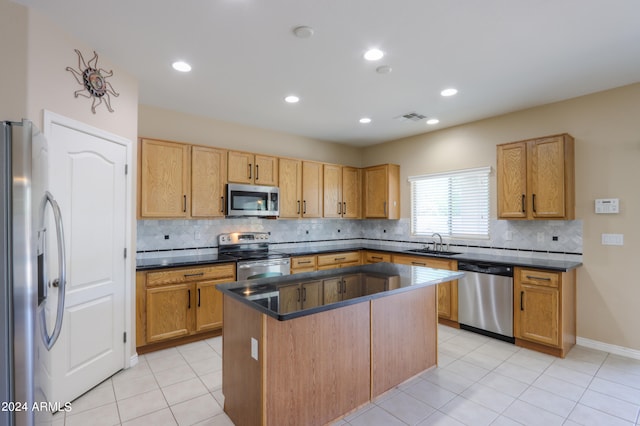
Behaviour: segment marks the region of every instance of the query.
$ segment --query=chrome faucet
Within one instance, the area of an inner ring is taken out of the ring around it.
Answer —
[[[438,251],[442,251],[443,249],[443,245],[442,236],[438,233],[433,233],[432,236],[433,237],[437,236],[439,239],[439,244],[435,242],[434,241],[435,250]]]

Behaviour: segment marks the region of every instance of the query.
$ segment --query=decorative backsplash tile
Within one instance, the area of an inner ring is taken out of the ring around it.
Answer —
[[[409,242],[411,246],[419,247],[434,240],[430,237],[410,236],[410,220],[406,218],[398,220],[289,219],[278,219],[240,218],[235,219],[193,220],[138,220],[137,225],[137,249],[138,253],[151,251],[185,249],[208,249],[217,248],[217,236],[222,233],[249,231],[271,233],[271,242],[279,248],[307,245],[346,243],[363,242],[406,247]],[[518,255],[536,255],[548,253],[561,257],[582,255],[582,221],[518,221],[490,220],[490,239],[454,239],[444,238],[444,242],[457,251],[467,252],[492,250],[501,252],[514,250]]]

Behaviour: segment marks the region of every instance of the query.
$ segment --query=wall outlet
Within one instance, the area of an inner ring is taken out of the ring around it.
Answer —
[[[251,357],[256,360],[258,360],[258,343],[257,339],[253,338],[251,338]]]
[[[608,245],[623,246],[624,244],[624,238],[623,234],[602,234],[602,245]]]

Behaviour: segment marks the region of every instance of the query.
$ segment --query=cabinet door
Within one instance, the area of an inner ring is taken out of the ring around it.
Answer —
[[[267,156],[256,154],[254,160],[255,164],[253,178],[254,176],[254,183],[258,185],[278,186],[278,157]]]
[[[299,284],[292,285],[288,285],[284,286],[278,288],[279,294],[279,312],[282,314],[293,312],[300,310],[301,306],[301,288]]]
[[[368,275],[364,277],[363,289],[362,293],[365,295],[373,294],[388,290],[388,279],[385,277],[381,277],[373,275]]]
[[[371,252],[368,252],[368,251],[364,253],[363,262],[365,264],[369,264],[383,262],[391,262],[391,254],[387,253]]]
[[[301,197],[302,179],[302,162],[298,160],[279,158],[279,177],[280,199],[280,218],[300,218],[302,211],[302,201]]]
[[[343,289],[342,300],[346,300],[351,299],[362,296],[362,286],[361,281],[359,275],[351,275],[342,277],[343,283]]]
[[[155,140],[142,139],[140,150],[140,168],[139,172],[140,192],[140,204],[139,211],[141,217],[154,218],[171,218],[188,217],[187,200],[189,177],[188,171],[189,159],[189,145]]]
[[[323,304],[322,293],[322,281],[314,281],[312,282],[306,282],[301,285],[302,295],[302,309],[305,309],[319,306]]]
[[[338,165],[324,164],[323,181],[323,217],[330,218],[338,218],[342,216],[343,205],[342,200],[342,167]]]
[[[302,165],[302,217],[307,218],[318,218],[322,216],[323,194],[322,188],[323,178],[323,172],[322,163],[308,162],[304,161]]]
[[[200,282],[196,284],[196,299],[195,303],[196,307],[196,332],[222,328],[222,305],[223,299],[222,294],[214,287],[221,281],[210,281],[208,282]]]
[[[386,165],[382,165],[365,169],[364,174],[364,196],[365,200],[364,207],[364,216],[367,218],[386,218],[388,214],[388,170]]]
[[[535,140],[531,142],[530,159],[531,205],[531,210],[533,218],[565,218],[565,164],[564,141],[563,136]]]
[[[228,156],[228,181],[230,182],[237,183],[252,184],[254,177],[253,173],[254,163],[254,155],[250,153],[233,151],[229,151]]]
[[[559,292],[557,288],[525,284],[519,284],[514,294],[515,300],[515,312],[517,317],[516,324],[516,337],[523,339],[554,346],[559,346],[559,324],[558,320],[559,306]]]
[[[342,300],[342,278],[334,278],[332,279],[323,280],[323,300],[325,305],[328,304],[337,302]]]
[[[191,292],[192,284],[178,284],[158,287],[147,289],[146,293],[147,327],[147,343],[155,342],[177,337],[189,335],[191,327],[191,306],[192,308]]]
[[[513,218],[527,218],[527,142],[521,142],[497,146],[497,173],[498,205],[498,217],[506,219]]]
[[[353,167],[342,167],[342,217],[347,218],[361,218],[361,201],[362,195],[361,170]]]
[[[191,156],[191,217],[224,217],[224,189],[226,181],[226,155],[226,151],[212,148],[193,146]]]

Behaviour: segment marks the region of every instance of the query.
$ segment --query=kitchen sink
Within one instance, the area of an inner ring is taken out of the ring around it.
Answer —
[[[423,254],[426,254],[438,256],[438,255],[445,256],[451,256],[455,255],[460,254],[460,252],[446,251],[441,251],[430,249],[425,248],[423,249],[416,249],[408,250],[408,252]]]

